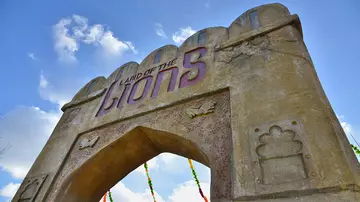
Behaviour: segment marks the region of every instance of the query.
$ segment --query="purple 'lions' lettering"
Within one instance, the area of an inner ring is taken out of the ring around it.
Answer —
[[[120,98],[118,104],[117,103],[117,108],[121,109],[123,106],[126,99],[126,95],[127,95],[131,85],[129,84],[125,84],[125,86]]]
[[[147,94],[150,89],[153,77],[154,76],[147,76],[149,77],[144,77],[136,82],[135,83],[132,88],[130,94],[129,98],[128,99],[128,104],[133,104],[138,102],[142,100]],[[136,91],[137,93],[138,87],[141,81],[144,81],[142,80],[146,80],[145,86],[142,92],[140,97],[136,98],[134,98]]]
[[[198,48],[196,49],[185,53],[184,58],[183,64],[184,68],[193,68],[197,67],[198,69],[197,75],[192,78],[191,71],[191,70],[188,71],[181,76],[179,87],[181,88],[186,87],[190,85],[193,85],[201,80],[204,76],[206,72],[206,65],[204,62],[200,61],[193,62],[191,60],[194,55],[198,57],[199,58],[194,58],[197,60],[201,58],[206,54],[207,50],[204,48]]]
[[[173,91],[175,88],[176,83],[178,74],[178,69],[177,67],[174,67],[167,69],[159,71],[159,72],[156,79],[154,88],[152,93],[151,96],[153,98],[157,97],[159,92],[160,87],[163,80],[163,77],[164,73],[171,70],[171,75],[170,82],[168,86],[167,92]]]
[[[108,89],[97,113],[96,117],[102,116],[110,112],[114,108],[121,109],[126,104],[130,105],[139,103],[147,97],[154,79],[155,81],[154,86],[149,97],[154,98],[158,96],[160,88],[163,83],[165,72],[171,72],[169,83],[167,87],[167,92],[175,91],[177,80],[180,79],[178,88],[182,88],[193,85],[202,80],[206,72],[206,63],[200,60],[200,59],[205,56],[207,52],[206,48],[200,47],[187,52],[184,56],[183,67],[189,69],[179,77],[179,70],[175,63],[177,58],[147,70],[143,73],[138,73],[129,77],[124,81],[122,80],[118,82],[118,78],[114,83],[112,83]],[[156,80],[152,74],[152,73],[157,71]],[[139,88],[141,84],[145,84],[143,88]],[[114,88],[115,90],[116,94],[114,94]]]
[[[98,112],[97,111],[96,117],[99,116],[101,116],[107,113],[115,106],[117,99],[115,98],[113,98],[110,105],[106,107],[107,104],[115,85],[118,82],[116,81],[112,83],[107,91],[103,101]]]

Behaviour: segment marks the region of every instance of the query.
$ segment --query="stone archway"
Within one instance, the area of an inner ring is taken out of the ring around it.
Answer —
[[[182,104],[166,108],[159,111],[132,118],[81,134],[75,142],[54,186],[49,198],[55,201],[96,201],[111,187],[133,170],[148,160],[163,152],[168,152],[193,159],[211,168],[212,176],[211,191],[213,199],[224,200],[231,200],[231,183],[230,160],[231,141],[229,95],[228,91],[222,91],[212,96],[190,100]],[[186,110],[191,109],[196,110],[198,106],[209,104],[213,107],[213,113],[193,120]]]
[[[56,201],[65,201],[69,202],[76,201],[99,201],[99,198],[109,189],[133,170],[145,162],[163,152],[170,152],[185,157],[190,158],[202,163],[210,168],[210,163],[207,156],[196,144],[185,138],[178,135],[170,134],[166,132],[153,130],[148,128],[140,127],[136,127],[120,138],[103,148],[90,158],[78,168],[66,179],[58,193]],[[129,145],[129,142],[138,143]]]
[[[304,42],[300,20],[296,14],[292,15],[286,7],[280,4],[269,4],[250,9],[243,13],[228,27],[214,27],[201,30],[190,37],[179,47],[167,45],[153,51],[141,63],[131,62],[122,65],[107,78],[97,77],[83,87],[69,103],[63,106],[64,114],[12,201],[96,201],[107,189],[137,166],[158,153],[166,151],[195,159],[211,167],[211,202],[260,201],[359,201],[360,166],[323,90]],[[126,161],[131,162],[122,172],[117,171]],[[104,162],[110,172],[104,172],[100,162]],[[141,152],[138,141],[147,146]],[[110,157],[116,158],[120,160],[112,162]],[[132,156],[131,161],[126,158]]]

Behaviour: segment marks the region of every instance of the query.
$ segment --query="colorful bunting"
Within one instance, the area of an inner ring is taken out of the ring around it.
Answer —
[[[114,202],[111,194],[111,191],[109,189],[108,193],[110,202]]]
[[[148,166],[146,161],[144,165],[144,166],[148,180],[148,182],[150,189],[154,202],[156,202],[156,201],[153,188],[152,186],[152,182],[148,172]]]
[[[103,202],[106,202],[106,197],[107,193],[105,193],[103,197]]]
[[[191,159],[188,159],[189,164],[192,171],[193,176],[198,187],[199,191],[199,192],[201,196],[204,200],[206,202],[208,202],[208,200],[206,196],[204,195],[200,185],[200,183],[197,177],[197,174],[196,173]]]
[[[200,183],[199,181],[195,170],[191,159],[188,159],[189,164],[192,171],[193,176],[198,187],[199,191],[199,192],[201,196],[204,200],[206,202],[208,202],[208,200],[206,196],[204,194],[201,188]],[[148,182],[150,189],[154,202],[156,202],[156,201],[153,188],[151,179],[149,175],[147,162],[144,163],[144,169],[145,167],[146,174],[148,181]],[[114,202],[111,194],[110,189],[107,193],[108,193],[110,202]],[[103,195],[103,202],[106,202],[106,195],[108,194],[105,193],[104,197]]]

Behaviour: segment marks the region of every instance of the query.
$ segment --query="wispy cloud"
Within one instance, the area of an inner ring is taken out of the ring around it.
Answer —
[[[153,169],[150,172],[152,176],[159,176],[160,172],[162,176],[172,178],[182,177],[183,178],[187,178],[189,170],[188,169],[188,162],[186,158],[169,153],[163,153],[148,161],[149,169]],[[138,186],[144,183],[142,180],[138,182],[139,174],[145,174],[143,166],[141,166],[128,176],[136,176],[130,183],[125,185],[123,180],[111,188],[112,196],[115,200],[133,202],[152,202],[152,197],[148,188],[144,189],[141,191],[135,191],[129,188],[134,186],[126,186],[129,185],[134,184]],[[164,193],[164,190],[155,185],[155,198],[160,202],[168,201],[169,202],[198,201],[203,200],[199,194],[197,185],[194,180],[185,180],[180,183],[173,184],[172,190],[166,195],[161,195],[158,193]],[[194,165],[199,173],[198,177],[204,194],[210,199],[210,169],[194,161]],[[169,172],[165,166],[171,166],[173,172]],[[141,172],[137,171],[141,168]]]
[[[42,88],[46,88],[48,86],[48,82],[43,73],[42,71],[40,77],[40,82],[39,87]]]
[[[0,121],[0,137],[2,137],[0,143],[0,148],[8,147],[0,159],[0,170],[3,170],[9,173],[16,179],[23,179],[33,163],[36,157],[40,152],[60,118],[62,114],[60,107],[71,99],[73,92],[67,93],[55,90],[42,71],[39,78],[39,93],[42,98],[51,102],[58,106],[59,110],[49,111],[45,111],[35,106],[28,107],[24,106],[18,107],[3,115]],[[14,188],[14,184],[9,184],[8,187],[4,187],[0,193],[4,195]],[[31,144],[31,148],[27,146]]]
[[[149,189],[147,189],[142,192],[135,192],[130,189],[127,187],[122,182],[118,182],[111,190],[112,190],[112,197],[117,201],[137,202],[150,202],[152,201],[152,197],[151,193]],[[165,201],[155,190],[154,193],[156,200],[157,201],[161,202],[165,202]]]
[[[176,32],[172,35],[172,38],[175,43],[179,45],[180,44],[185,41],[185,40],[196,32],[196,31],[191,28],[192,27],[187,27],[185,28],[180,28],[180,30]]]
[[[165,39],[166,37],[167,39],[167,36],[163,29],[163,28],[162,24],[158,23],[155,23],[155,30],[157,35]]]
[[[11,182],[5,186],[4,187],[0,189],[0,196],[6,197],[7,198],[11,198],[9,199],[13,198],[13,197],[18,189],[20,185],[19,183],[13,183]]]
[[[360,137],[357,132],[356,132],[351,124],[346,121],[345,120],[345,116],[341,115],[339,116],[337,116],[344,131],[350,143],[357,146],[360,144]],[[360,159],[360,156],[358,156],[358,159]]]
[[[119,182],[111,189],[113,198],[119,201],[136,202],[152,202],[152,197],[149,189],[144,190],[144,192],[135,192],[127,187],[121,182]],[[186,181],[182,183],[177,185],[177,186],[172,192],[167,201],[172,202],[195,201],[199,201],[203,200],[198,192],[198,188],[195,182],[193,180],[189,181]],[[200,182],[202,189],[207,197],[210,198],[210,183]],[[164,197],[160,196],[155,190],[155,198],[160,202],[165,202]]]
[[[30,52],[27,54],[28,57],[35,61],[36,60],[38,59],[36,58],[34,53]]]
[[[126,51],[129,51],[135,54],[139,53],[138,52],[133,43],[129,41],[123,41],[114,36],[114,33],[103,25],[99,24],[89,25],[86,17],[78,15],[73,15],[73,16],[66,18],[61,19],[57,24],[53,26],[54,36],[54,47],[59,57],[59,60],[66,62],[72,62],[77,61],[75,54],[80,48],[80,43],[93,45],[96,47],[101,49],[105,55],[115,56],[119,56]]]
[[[61,19],[57,24],[53,26],[53,37],[55,42],[54,46],[55,50],[58,54],[59,60],[66,62],[73,62],[77,60],[75,56],[75,52],[79,50],[79,45],[77,41],[74,37],[69,34],[69,28],[68,28],[72,22],[72,20],[68,18],[64,18],[66,19]]]
[[[39,82],[39,93],[42,99],[47,100],[55,104],[61,108],[62,106],[70,101],[74,93],[75,92],[63,90],[61,91],[58,89],[54,89],[54,86],[50,85],[49,81],[48,80],[45,76],[43,72],[41,72]]]
[[[11,145],[0,158],[0,167],[11,174],[15,178],[20,179],[24,178],[39,153],[46,142],[59,119],[62,113],[53,111],[49,112],[44,111],[39,108],[34,106],[29,107],[21,106],[23,107],[18,107],[4,115],[4,116],[0,121],[0,129],[1,127],[0,135],[2,138],[0,144],[0,148],[9,145]]]
[[[173,191],[171,195],[168,198],[170,202],[174,202],[193,201],[201,201],[203,200],[198,191],[198,188],[196,183],[192,180],[191,181],[187,181],[183,183],[178,185]],[[200,182],[201,187],[204,192],[204,195],[208,198],[210,198],[210,183],[206,183]]]

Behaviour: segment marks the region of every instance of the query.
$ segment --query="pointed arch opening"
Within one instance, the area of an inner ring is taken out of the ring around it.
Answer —
[[[96,202],[100,200],[104,193],[125,177],[131,172],[143,164],[143,163],[164,152],[172,153],[183,157],[192,159],[205,165],[210,167],[209,159],[206,153],[196,143],[178,135],[145,127],[136,127],[110,144],[101,149],[84,163],[69,176],[62,185],[58,193],[55,201],[65,201],[69,202],[82,201]]]

